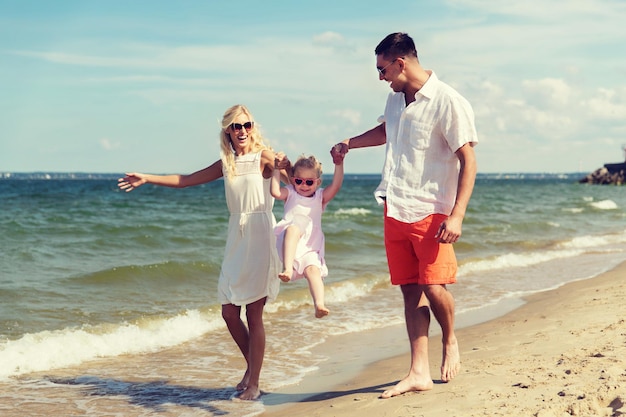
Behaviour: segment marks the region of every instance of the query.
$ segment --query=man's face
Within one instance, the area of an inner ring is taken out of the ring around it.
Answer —
[[[379,75],[379,79],[387,81],[392,89],[397,92],[402,91],[402,88],[394,83],[396,80],[400,72],[400,62],[403,58],[396,58],[391,60],[387,59],[382,55],[377,55],[376,61],[376,65]]]

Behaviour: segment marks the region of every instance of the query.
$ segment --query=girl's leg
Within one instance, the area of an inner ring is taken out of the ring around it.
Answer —
[[[239,399],[244,400],[255,400],[259,398],[261,394],[259,384],[260,374],[264,357],[266,339],[263,318],[263,311],[266,300],[266,297],[246,306],[246,313],[249,331],[249,343],[248,362],[249,378],[245,390],[239,395]]]
[[[293,273],[293,265],[297,244],[302,235],[302,233],[299,227],[295,225],[292,225],[287,227],[284,233],[283,246],[283,271],[279,274],[279,278],[284,282],[290,281]]]
[[[317,266],[310,265],[304,270],[304,275],[308,282],[311,295],[313,299],[315,310],[315,314],[316,318],[321,318],[329,314],[329,309],[326,309],[324,295],[324,286],[320,270]]]
[[[247,369],[240,383],[236,387],[237,391],[243,391],[247,387],[250,377],[250,360],[249,356],[250,346],[250,337],[247,329],[240,316],[241,311],[241,307],[231,304],[224,304],[222,307],[222,316],[233,339],[237,345],[245,359],[247,364]]]

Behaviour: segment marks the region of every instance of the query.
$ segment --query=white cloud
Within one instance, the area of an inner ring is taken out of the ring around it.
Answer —
[[[540,98],[544,100],[544,103],[550,106],[563,106],[569,103],[572,92],[572,88],[562,79],[550,78],[543,78],[545,79],[533,80],[524,80],[522,84],[526,91],[535,98]]]
[[[105,151],[110,151],[118,149],[122,146],[119,142],[113,142],[109,139],[107,138],[103,138],[99,141],[102,149],[107,150]]]
[[[339,44],[344,44],[346,40],[342,35],[336,32],[329,31],[313,36],[313,43],[316,45],[320,45],[324,46],[328,45],[333,46]]]
[[[619,121],[623,123],[626,118],[626,100],[625,96],[626,92],[626,88],[623,88],[621,92],[611,89],[601,88],[596,90],[592,96],[582,102],[583,107],[586,108],[591,115],[600,119],[607,120],[612,120]]]
[[[332,115],[348,121],[353,125],[358,126],[361,121],[361,115],[359,111],[352,109],[341,109],[343,110],[338,110],[331,112]]]

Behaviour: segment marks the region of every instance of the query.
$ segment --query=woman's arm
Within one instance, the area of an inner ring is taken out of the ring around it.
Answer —
[[[137,172],[126,173],[125,177],[118,179],[118,187],[127,192],[129,192],[142,185],[148,183],[160,186],[175,188],[183,188],[202,184],[210,182],[222,177],[222,162],[219,160],[208,167],[187,175],[176,174],[168,175],[160,175],[136,173]]]

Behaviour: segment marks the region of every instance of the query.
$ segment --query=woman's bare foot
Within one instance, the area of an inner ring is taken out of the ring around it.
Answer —
[[[431,379],[423,380],[415,376],[409,375],[399,382],[391,389],[384,391],[380,398],[386,399],[403,394],[407,392],[418,391],[425,391],[433,389],[433,382]]]
[[[249,375],[249,370],[246,370],[246,371],[242,379],[238,385],[237,383],[236,390],[239,391],[243,391],[247,388],[250,376]]]
[[[237,397],[239,400],[248,401],[254,401],[258,399],[261,395],[261,390],[257,387],[249,386]]]
[[[442,382],[448,382],[454,378],[458,373],[460,369],[460,356],[459,352],[458,343],[455,338],[448,346],[444,345],[443,350],[441,370],[441,378]]]
[[[315,317],[318,318],[322,318],[328,315],[330,311],[323,305],[319,306],[315,306]]]
[[[291,279],[291,274],[286,271],[288,270],[285,270],[277,275],[283,282],[289,282]]]

